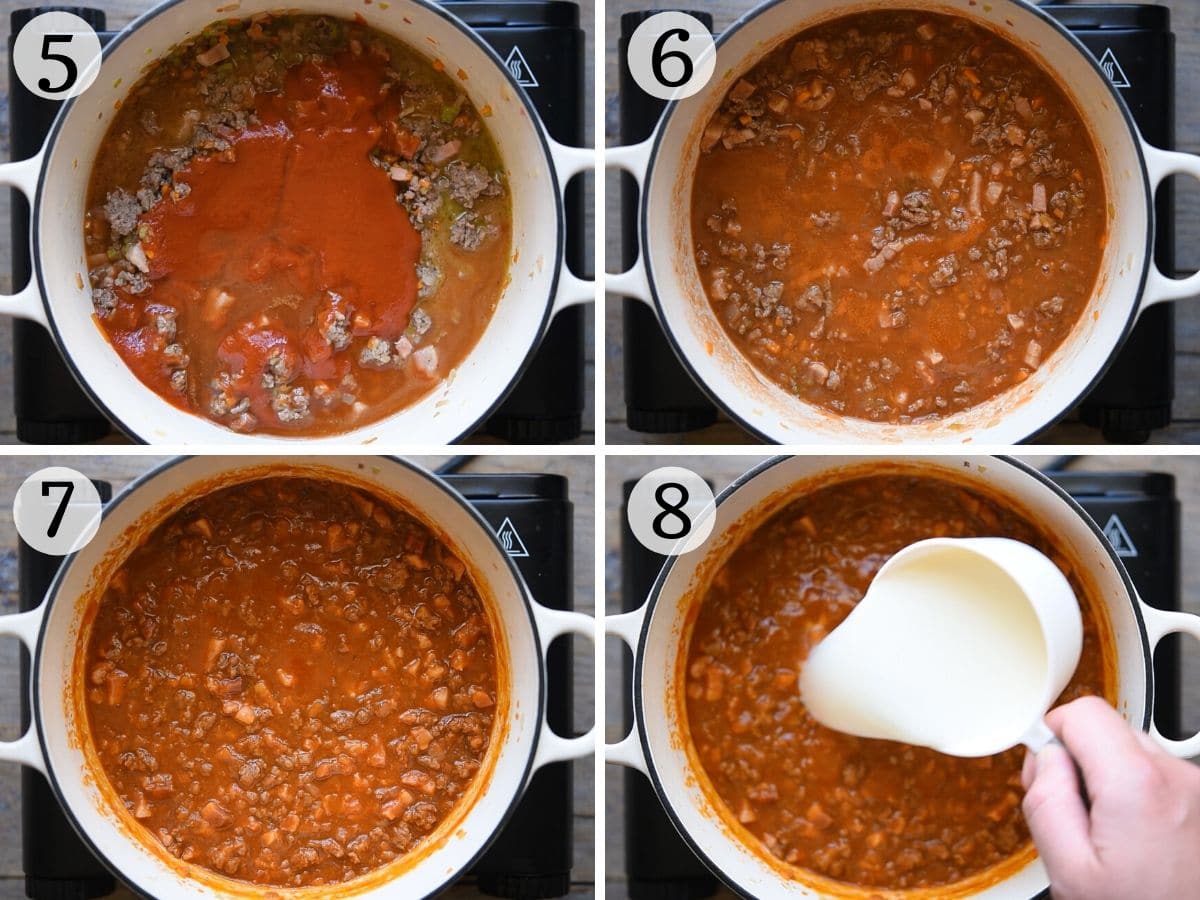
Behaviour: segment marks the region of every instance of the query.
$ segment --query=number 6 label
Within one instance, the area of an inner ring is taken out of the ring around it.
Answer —
[[[627,54],[630,72],[638,86],[648,94],[662,100],[683,99],[701,90],[711,78],[715,68],[716,53],[713,38],[702,22],[693,16],[679,12],[664,12],[650,17],[640,24],[630,38]]]
[[[23,85],[34,94],[45,99],[64,100],[79,95],[93,84],[99,73],[102,51],[95,30],[81,17],[62,11],[42,13],[30,20],[17,35],[13,49],[14,68]]]
[[[650,472],[639,480],[631,493],[627,507],[627,517],[634,536],[643,546],[655,553],[668,556],[685,554],[701,546],[710,535],[715,523],[715,502],[713,493],[707,482],[696,473],[681,467],[663,467]]]
[[[101,519],[102,504],[98,491],[90,480],[80,472],[66,467],[55,466],[42,469],[29,476],[18,489],[13,505],[14,522],[21,538],[36,550],[52,556],[65,556],[84,547],[97,533]]]

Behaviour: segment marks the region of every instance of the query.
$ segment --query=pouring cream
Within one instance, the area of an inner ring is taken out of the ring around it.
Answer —
[[[1065,576],[1050,559],[1031,546],[1005,538],[936,539],[917,542],[894,555],[878,572],[866,595],[844,621],[813,649],[802,670],[799,690],[810,714],[825,726],[862,737],[890,739],[967,757],[991,755],[1023,742],[1038,750],[1050,737],[1042,717],[1066,686],[1078,663],[1082,644],[1082,621],[1078,602]]]

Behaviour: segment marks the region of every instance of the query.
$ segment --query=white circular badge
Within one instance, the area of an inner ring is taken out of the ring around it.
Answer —
[[[708,83],[715,69],[716,51],[712,35],[699,19],[681,12],[664,12],[652,16],[641,23],[630,38],[627,55],[630,72],[638,86],[648,94],[662,100],[683,99],[696,93]]]
[[[639,480],[632,491],[627,506],[627,517],[634,536],[643,546],[655,553],[668,556],[685,554],[701,546],[711,534],[715,523],[715,501],[713,493],[705,480],[693,471],[680,467],[663,467],[650,472]]]
[[[36,550],[49,555],[65,556],[82,548],[96,535],[101,521],[102,502],[98,492],[92,481],[78,471],[65,467],[55,466],[39,470],[27,478],[18,490],[13,505],[14,522],[21,538]]]
[[[83,18],[67,12],[55,11],[41,14],[30,20],[17,35],[13,49],[14,68],[22,84],[34,94],[45,99],[62,100],[77,96],[93,84],[100,71],[102,51],[96,32]]]

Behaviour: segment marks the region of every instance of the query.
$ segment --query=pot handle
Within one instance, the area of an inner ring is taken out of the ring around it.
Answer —
[[[544,718],[540,725],[540,733],[533,765],[534,771],[550,763],[584,758],[594,754],[596,739],[595,724],[584,734],[568,738],[557,735]],[[552,640],[562,635],[575,634],[593,641],[595,636],[595,622],[593,618],[581,613],[552,609],[536,603],[531,604],[542,650],[543,663]]]
[[[642,747],[640,731],[635,717],[634,722],[628,734],[618,742],[605,744],[604,749],[605,762],[619,765],[634,769],[648,775],[648,767]],[[605,617],[605,630],[607,635],[618,637],[625,642],[636,657],[640,642],[640,638],[647,607],[644,605],[638,609],[628,613]]]
[[[36,322],[48,328],[48,323],[36,279],[31,277],[27,284],[20,290],[10,295],[0,295],[0,312]],[[0,185],[15,188],[23,194],[32,208],[37,190],[37,185],[42,166],[42,155],[40,154],[25,160],[0,164]]]
[[[1162,150],[1142,142],[1142,148],[1146,161],[1152,197],[1164,180],[1173,174],[1187,174],[1200,181],[1200,156],[1188,153]],[[1175,278],[1165,275],[1157,266],[1151,257],[1147,281],[1141,305],[1142,310],[1160,302],[1169,301],[1200,295],[1200,271],[1184,278]]]
[[[547,136],[551,158],[554,166],[560,197],[564,194],[569,181],[578,174],[595,171],[596,154],[594,149],[574,147],[557,142]],[[554,314],[569,306],[596,301],[596,284],[594,280],[579,278],[571,272],[565,256],[560,263],[558,286],[553,305]]]
[[[1142,603],[1141,612],[1145,622],[1152,653],[1157,645],[1165,636],[1175,633],[1186,634],[1200,641],[1200,616],[1188,613],[1161,610]],[[1185,740],[1174,740],[1161,735],[1152,719],[1150,726],[1150,736],[1172,755],[1182,758],[1186,758],[1200,755],[1200,732]]]
[[[20,737],[13,741],[5,742],[0,741],[0,761],[16,762],[34,769],[46,775],[46,766],[36,731],[36,725],[31,724]],[[32,659],[45,610],[45,603],[30,611],[0,616],[0,636],[17,637],[29,652]]]
[[[627,271],[614,274],[605,273],[605,292],[627,296],[640,301],[654,309],[645,267],[645,248],[639,245],[637,258]],[[653,137],[637,144],[605,149],[605,168],[617,168],[629,174],[635,179],[640,194],[643,190],[653,146]]]

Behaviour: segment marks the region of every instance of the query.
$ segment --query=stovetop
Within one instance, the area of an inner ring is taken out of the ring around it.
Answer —
[[[572,0],[442,0],[499,54],[529,96],[552,137],[568,145],[583,145],[584,36],[579,27],[579,6]],[[581,435],[585,385],[584,372],[585,309],[577,304],[558,313],[518,384],[482,428],[488,435],[517,443],[558,443]],[[72,377],[50,335],[36,322],[13,321],[13,375],[18,439],[26,443],[51,444],[85,443],[105,438],[114,429]],[[12,159],[25,159],[38,152],[60,104],[31,95],[15,75],[9,55],[9,117]],[[566,257],[574,272],[590,275],[590,256],[584,240],[585,210],[582,179],[576,179],[565,192],[565,210],[568,223]],[[25,285],[31,273],[29,250],[29,207],[22,194],[12,189],[12,284]],[[34,14],[62,8],[81,16],[99,32],[102,44],[111,39],[103,10],[68,6],[42,6],[15,10],[11,15],[10,49],[15,35]]]
[[[1180,609],[1180,509],[1176,498],[1174,476],[1151,472],[1102,473],[1058,471],[1046,473],[1073,496],[1104,532],[1125,565],[1143,601],[1168,611]],[[719,881],[687,847],[664,812],[647,777],[628,768],[624,771],[624,826],[627,883],[631,900],[698,900],[716,893]],[[1179,646],[1172,640],[1161,642],[1155,654],[1155,721],[1165,736],[1182,739],[1180,716],[1181,682]],[[634,610],[644,602],[666,558],[649,552],[632,536],[622,507],[621,561],[623,610]],[[626,730],[631,724],[632,671],[626,656],[623,693]],[[623,485],[626,502],[635,481]]]
[[[1051,4],[1041,6],[1070,30],[1093,52],[1127,103],[1145,138],[1153,145],[1174,148],[1174,43],[1168,8],[1142,4]],[[1101,429],[1108,441],[1141,444],[1154,430],[1170,425],[1174,386],[1175,322],[1173,304],[1159,304],[1143,313],[1131,335],[1105,376],[1075,410],[1082,423]],[[713,424],[718,416],[715,406],[678,361],[652,311],[637,300],[623,300],[626,423],[635,431],[664,434],[697,430]],[[635,143],[650,137],[665,105],[641,91],[630,75],[626,59],[627,42],[637,26],[658,9],[623,14],[618,42],[621,144]],[[1175,272],[1174,235],[1174,192],[1169,180],[1158,193],[1155,259],[1162,272]],[[629,266],[636,256],[636,185],[628,174],[622,174],[621,191],[623,264]],[[684,9],[712,29],[710,13]]]
[[[445,474],[443,478],[481,513],[495,530],[538,602],[556,609],[573,608],[573,519],[566,478],[545,474]],[[569,761],[545,766],[534,774],[509,822],[465,877],[483,894],[517,900],[558,897],[569,893],[572,862],[573,778]],[[87,850],[68,823],[43,776],[27,767],[22,769],[22,845],[27,896],[36,900],[87,900],[113,892],[116,879]],[[572,653],[569,641],[556,641],[547,652],[547,716],[551,725],[559,734],[573,735]],[[18,552],[20,610],[38,606],[60,565],[60,558],[43,555],[22,542]],[[22,728],[28,727],[28,656],[22,651]],[[112,489],[107,483],[97,482],[103,500],[111,499]],[[77,465],[86,471],[86,459],[80,458]]]

